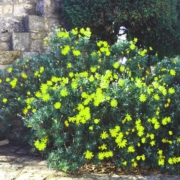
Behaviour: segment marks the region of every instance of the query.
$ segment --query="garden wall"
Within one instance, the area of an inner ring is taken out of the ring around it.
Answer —
[[[0,0],[0,69],[4,69],[6,67],[11,63],[18,57],[23,58],[27,58],[34,55],[37,55],[47,50],[47,46],[43,45],[43,40],[54,27],[59,27],[60,23],[59,17],[60,7],[62,0]]]

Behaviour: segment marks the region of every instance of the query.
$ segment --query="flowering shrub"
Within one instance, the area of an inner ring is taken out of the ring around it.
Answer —
[[[153,49],[138,49],[135,44],[138,40],[136,38],[130,42],[120,42],[115,44],[110,47],[107,42],[103,41],[91,42],[89,38],[91,34],[90,28],[85,29],[74,29],[69,32],[63,29],[59,29],[52,33],[50,37],[46,38],[44,44],[48,43],[52,49],[49,53],[42,56],[23,61],[19,65],[19,61],[7,70],[2,78],[0,87],[2,91],[0,98],[4,111],[11,112],[10,109],[23,117],[23,121],[28,128],[34,133],[29,142],[40,151],[47,154],[50,166],[57,169],[61,169],[65,171],[74,171],[85,164],[90,162],[98,164],[104,161],[111,161],[118,167],[126,168],[147,167],[170,171],[178,171],[180,160],[180,155],[179,151],[180,143],[179,118],[180,111],[179,72],[180,63],[178,58],[170,59],[165,59],[153,66],[150,71],[148,68],[152,63],[157,62],[158,58],[147,54]],[[126,64],[120,63],[119,58],[123,56],[127,58]]]

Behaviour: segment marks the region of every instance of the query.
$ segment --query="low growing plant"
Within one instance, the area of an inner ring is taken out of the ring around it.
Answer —
[[[58,29],[49,37],[45,39],[45,44],[48,43],[51,48],[50,52],[42,56],[23,61],[24,65],[16,63],[14,66],[9,68],[5,74],[6,77],[2,78],[0,88],[5,88],[1,94],[0,99],[3,103],[2,107],[4,111],[8,111],[10,107],[23,118],[25,125],[30,128],[34,135],[28,141],[41,152],[47,155],[50,167],[70,172],[75,171],[86,163],[93,163],[98,165],[102,162],[112,161],[116,167],[126,168],[147,167],[155,168],[164,171],[173,172],[178,172],[180,160],[180,136],[179,125],[180,103],[179,82],[180,78],[179,71],[179,62],[178,58],[171,59],[166,58],[152,67],[152,73],[147,67],[153,63],[158,61],[158,57],[147,55],[153,48],[145,49],[138,49],[135,44],[139,40],[135,39],[130,42],[118,42],[110,47],[106,41],[91,42],[89,38],[91,34],[90,28],[85,29],[74,29],[69,32],[63,29]],[[118,60],[123,56],[126,57],[126,63],[124,64]],[[13,102],[20,103],[13,106],[8,106]],[[17,78],[16,83],[12,84],[13,78]],[[22,75],[22,67],[25,68]],[[6,78],[11,78],[8,82]],[[8,96],[5,92],[9,92]]]

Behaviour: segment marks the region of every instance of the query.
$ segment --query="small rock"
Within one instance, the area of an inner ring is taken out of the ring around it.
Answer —
[[[10,41],[10,36],[3,36],[5,37],[1,37],[1,41],[3,42],[7,42]]]
[[[1,42],[3,43],[0,43],[0,50],[2,51],[6,51],[10,50],[10,44],[5,42]]]
[[[5,33],[9,31],[6,29],[1,29],[1,33]]]

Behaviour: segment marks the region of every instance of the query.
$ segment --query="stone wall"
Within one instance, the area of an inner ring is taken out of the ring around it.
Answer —
[[[60,15],[60,5],[63,0],[0,0],[0,69],[5,68],[17,58],[27,58],[31,56],[39,54],[47,50],[47,47],[43,45],[43,40],[53,28],[56,28],[60,26],[59,13]]]

